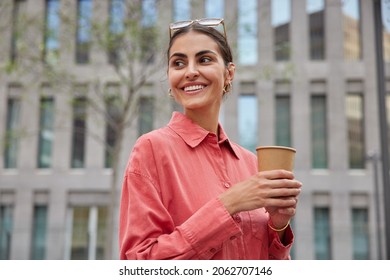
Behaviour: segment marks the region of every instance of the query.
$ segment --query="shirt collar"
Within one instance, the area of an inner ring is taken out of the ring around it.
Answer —
[[[176,133],[184,140],[186,144],[193,148],[197,147],[209,134],[216,135],[201,127],[195,123],[185,115],[179,112],[173,112],[172,117],[168,125],[169,129],[170,128]],[[229,148],[229,149],[235,157],[239,158],[235,147],[231,143],[225,132],[220,124],[218,124],[219,128],[219,144],[226,144]]]

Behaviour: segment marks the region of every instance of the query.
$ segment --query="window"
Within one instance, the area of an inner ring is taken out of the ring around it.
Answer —
[[[153,129],[154,111],[154,98],[152,97],[141,97],[139,100],[139,109],[138,128],[138,132],[139,136],[145,133],[149,132]]]
[[[239,95],[238,106],[238,122],[239,142],[242,146],[251,151],[255,153],[258,142],[257,136],[258,134],[258,115],[257,108],[258,110],[257,101],[257,96],[253,93],[244,93]]]
[[[10,251],[12,242],[12,238],[13,218],[12,220],[13,212],[13,207],[9,205],[0,205],[0,260],[6,260],[10,259]]]
[[[12,29],[11,50],[10,57],[11,62],[15,63],[20,54],[19,52],[21,47],[21,39],[25,26],[26,22],[26,18],[27,1],[25,0],[14,0],[14,4],[12,14]]]
[[[308,14],[309,26],[309,41],[310,59],[315,60],[321,60],[325,59],[325,4],[324,0],[307,0],[306,5],[307,3],[306,9]]]
[[[342,2],[342,6],[344,25],[344,59],[351,61],[360,60],[362,55],[361,36],[360,6],[360,0],[346,0]]]
[[[89,62],[89,55],[91,40],[91,29],[92,7],[92,0],[78,0],[78,15],[77,19],[78,23],[77,29],[76,46],[76,62],[80,64],[84,64]]]
[[[382,10],[382,14],[383,34],[383,51],[384,59],[387,63],[388,62],[390,61],[390,20],[389,22],[390,15],[390,2],[385,0],[381,0]]]
[[[85,150],[86,128],[86,97],[82,96],[74,98],[72,106],[73,112],[73,120],[72,143],[72,147],[71,168],[83,168],[85,163],[84,161],[85,157]]]
[[[191,1],[189,0],[173,0],[173,21],[178,21],[187,20],[191,19]]]
[[[364,208],[352,208],[352,222],[353,230],[352,228],[353,239],[352,237],[353,243],[353,259],[366,260],[370,259],[369,252],[369,236],[368,213],[368,209]]]
[[[20,99],[15,97],[9,97],[7,103],[6,129],[5,137],[4,156],[4,168],[17,168],[17,160],[19,141],[19,137],[18,133],[20,113]]]
[[[257,34],[258,30],[257,23],[258,19],[257,8],[257,0],[239,0],[238,3],[238,60],[240,64],[245,65],[252,65],[257,63],[258,59],[258,38]]]
[[[114,149],[118,133],[119,125],[120,118],[122,117],[120,99],[120,87],[117,85],[109,85],[107,88],[107,96],[105,101],[106,105],[106,122],[105,145],[105,168],[111,168],[113,163]]]
[[[32,238],[31,259],[36,260],[41,260],[45,259],[46,255],[46,243],[47,221],[47,206],[43,205],[36,205],[34,208],[33,227]]]
[[[59,54],[59,38],[60,18],[59,14],[60,2],[59,0],[46,0],[46,18],[45,35],[44,58],[45,62],[50,64],[54,64],[58,62]]]
[[[124,0],[111,0],[110,5],[110,12],[109,10],[110,18],[109,29],[110,33],[109,38],[108,53],[108,57],[109,63],[114,65],[118,64],[120,60],[119,57],[119,50],[123,42],[124,24],[126,9]]]
[[[54,99],[51,97],[43,97],[40,101],[40,117],[38,141],[38,168],[50,168],[52,164],[52,150],[53,142],[54,120]]]
[[[349,167],[352,169],[363,169],[365,166],[365,160],[364,127],[364,114],[363,95],[358,92],[349,92],[347,95],[346,105],[346,109],[348,129],[349,160]]]
[[[145,27],[152,27],[156,25],[157,19],[157,13],[158,15],[157,6],[157,0],[142,0],[142,25]]]
[[[387,116],[388,132],[388,145],[390,148],[390,93],[388,92],[386,96],[386,100]],[[390,150],[389,152],[389,159],[390,157]]]
[[[205,3],[205,8],[206,18],[224,18],[224,0],[206,0]]]
[[[155,59],[156,32],[157,14],[157,5],[156,0],[142,0],[142,21],[141,19],[142,24],[141,41],[142,42],[141,49],[142,50],[141,59],[147,63],[153,63]]]
[[[71,243],[69,248],[70,252],[69,258],[73,260],[85,260],[104,259],[105,234],[107,214],[107,207],[74,207],[70,209]]]
[[[274,52],[276,61],[282,61],[289,60],[291,51],[290,37],[289,32],[290,34],[291,9],[291,5],[290,0],[272,0],[272,8],[271,6],[272,14],[272,25],[274,32]]]
[[[320,260],[331,260],[331,246],[330,213],[329,208],[325,207],[315,207],[314,210],[314,217],[315,251],[315,259]]]
[[[291,146],[291,121],[290,96],[286,95],[276,95],[276,114],[275,119],[276,145],[285,146]]]
[[[326,110],[327,112],[326,99],[326,95],[321,95],[313,94],[311,97],[311,119],[311,141],[312,145],[311,149],[312,161],[312,168],[317,169],[324,169],[328,168],[327,149],[327,117]]]

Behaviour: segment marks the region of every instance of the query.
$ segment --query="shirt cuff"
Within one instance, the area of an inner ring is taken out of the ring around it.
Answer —
[[[225,207],[220,200],[217,198],[210,201],[201,208],[184,223],[181,227],[183,234],[190,243],[195,251],[196,251],[200,259],[209,259],[222,248],[222,243],[232,237],[242,233],[240,228],[236,223],[232,217],[227,211]]]
[[[269,255],[270,259],[275,259],[284,260],[291,259],[290,255],[290,251],[294,240],[294,236],[290,225],[285,229],[283,244],[278,235],[274,230],[268,229],[269,235],[269,239],[270,243],[269,248]]]

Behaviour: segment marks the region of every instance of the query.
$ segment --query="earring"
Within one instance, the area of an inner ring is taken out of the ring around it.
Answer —
[[[172,99],[174,97],[172,93],[172,91],[169,87],[168,94]]]
[[[232,84],[230,81],[223,89],[223,94],[225,94],[231,91],[232,85]]]

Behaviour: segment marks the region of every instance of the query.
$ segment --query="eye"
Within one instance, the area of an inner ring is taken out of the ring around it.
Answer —
[[[200,60],[201,63],[207,63],[212,61],[213,60],[209,57],[205,56],[206,57],[201,57]]]
[[[171,62],[171,66],[174,67],[179,68],[184,66],[185,64],[186,63],[182,60],[174,60]]]

